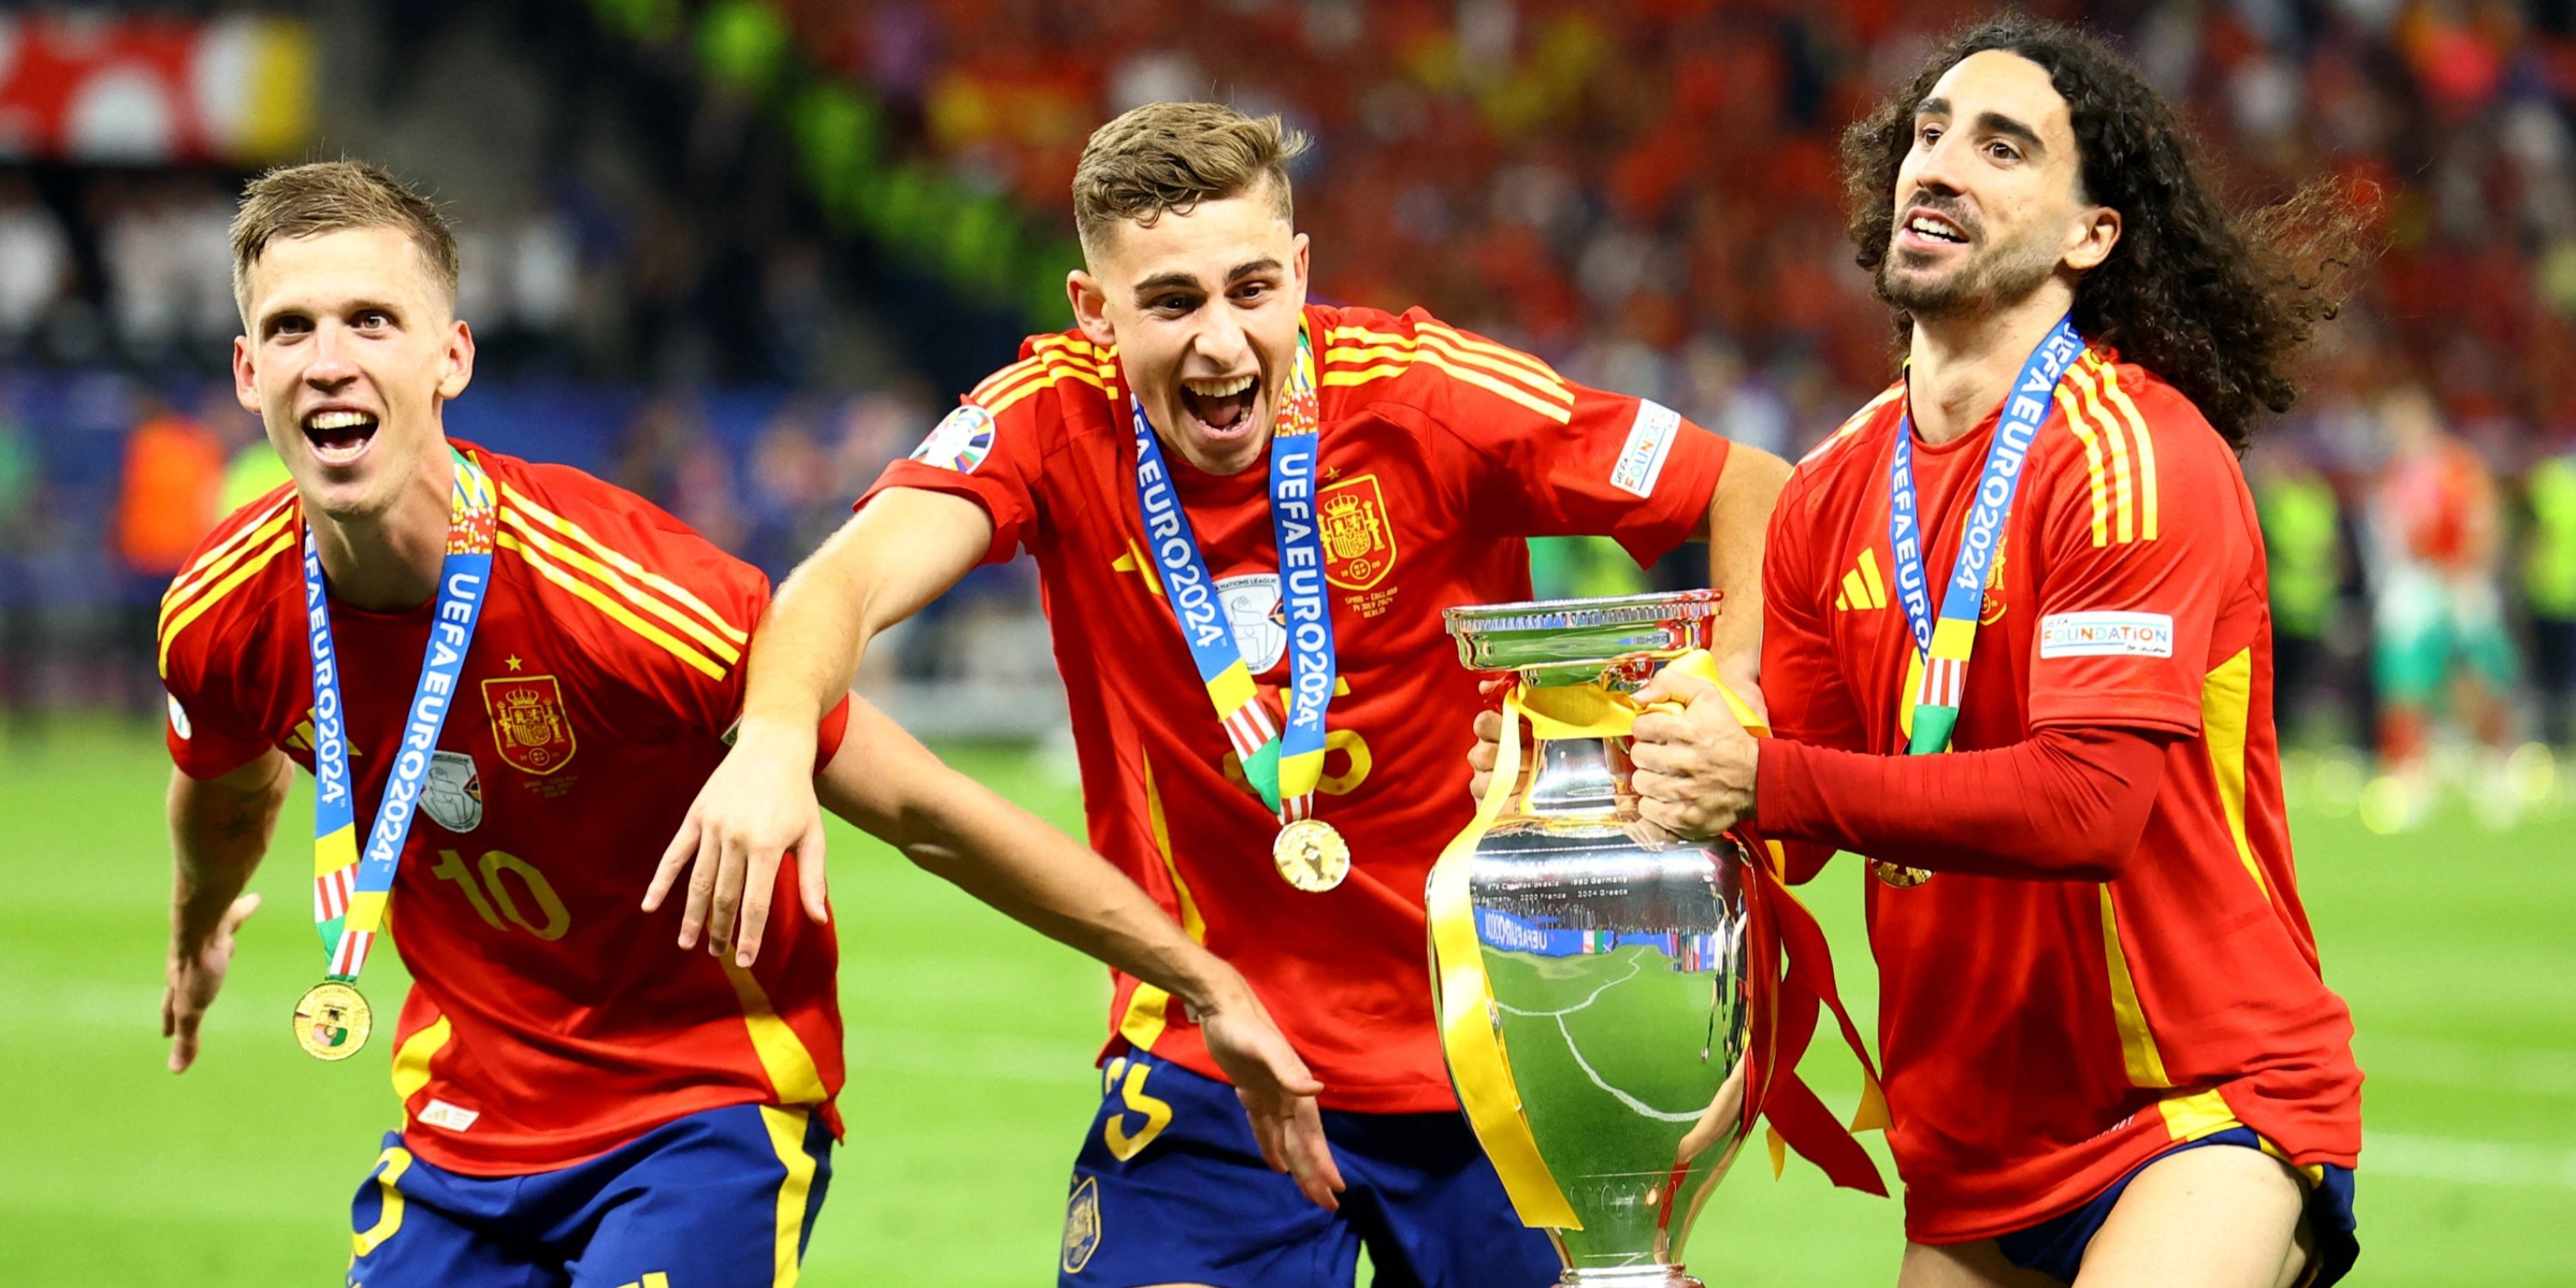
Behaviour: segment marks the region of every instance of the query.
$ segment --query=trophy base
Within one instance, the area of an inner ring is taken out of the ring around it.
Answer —
[[[1706,1288],[1702,1281],[1686,1274],[1681,1266],[1669,1264],[1648,1264],[1635,1266],[1601,1269],[1568,1269],[1558,1281],[1557,1288]]]

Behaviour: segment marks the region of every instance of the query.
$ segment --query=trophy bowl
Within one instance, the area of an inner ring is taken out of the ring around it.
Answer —
[[[1748,857],[1734,841],[1678,842],[1638,819],[1626,731],[1638,708],[1628,697],[1666,662],[1706,645],[1718,603],[1713,591],[1450,608],[1444,616],[1467,667],[1516,675],[1506,718],[1533,733],[1525,764],[1490,791],[1474,825],[1445,854],[1431,881],[1434,986],[1453,1081],[1525,1224],[1547,1227],[1568,1269],[1559,1284],[1587,1288],[1671,1288],[1694,1284],[1679,1262],[1695,1212],[1731,1162],[1743,1134],[1751,1009],[1764,995],[1749,964]],[[1506,759],[1521,760],[1514,730],[1506,729]]]

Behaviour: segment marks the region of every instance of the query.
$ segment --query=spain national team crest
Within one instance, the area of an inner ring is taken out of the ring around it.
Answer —
[[[557,679],[550,675],[484,679],[483,696],[491,722],[496,752],[506,764],[533,775],[550,775],[562,769],[575,754],[576,745]]]
[[[1061,1268],[1065,1274],[1076,1274],[1084,1269],[1099,1247],[1102,1231],[1096,1178],[1085,1177],[1069,1197],[1062,1246]]]
[[[1374,474],[1366,474],[1322,489],[1318,511],[1327,580],[1345,590],[1368,590],[1390,573],[1398,553],[1382,490]]]

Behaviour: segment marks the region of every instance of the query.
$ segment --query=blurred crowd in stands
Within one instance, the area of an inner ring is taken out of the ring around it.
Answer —
[[[1319,299],[1429,307],[1451,321],[1541,353],[1576,379],[1657,398],[1723,433],[1795,456],[1891,377],[1893,334],[1844,240],[1837,133],[1903,79],[1942,32],[1985,11],[1970,3],[1472,0],[714,0],[678,13],[763,5],[794,34],[791,51],[881,109],[895,153],[1013,199],[1037,228],[1069,226],[1068,179],[1087,132],[1120,109],[1157,98],[1214,97],[1288,117],[1317,143],[1296,171]],[[2451,745],[2485,778],[2527,738],[2564,744],[2576,659],[2576,303],[2576,4],[2568,0],[2239,0],[2040,7],[2118,40],[2209,142],[2228,192],[2255,203],[2323,178],[2374,204],[2378,254],[2315,356],[2302,402],[2248,457],[2270,532],[2286,727],[2308,742],[2373,744],[2403,776]],[[885,459],[903,453],[953,391],[1014,356],[915,277],[881,262],[803,204],[776,125],[733,96],[688,84],[685,25],[660,43],[544,55],[544,181],[455,196],[465,235],[461,310],[485,337],[488,380],[456,410],[503,446],[574,460],[641,491],[776,574],[829,530]],[[0,368],[38,384],[100,367],[130,372],[131,426],[194,414],[214,440],[258,456],[250,422],[219,395],[162,388],[166,363],[213,382],[233,324],[221,232],[236,176],[53,168],[0,170]],[[22,440],[47,436],[0,384],[0,525],[14,553],[47,476]],[[1549,590],[1622,590],[1637,577],[1580,548],[1541,553]],[[599,116],[628,121],[634,162],[612,167],[596,157]],[[1027,581],[1002,575],[996,593],[1025,607]]]

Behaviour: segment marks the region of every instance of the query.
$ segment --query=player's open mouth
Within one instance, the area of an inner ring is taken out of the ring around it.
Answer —
[[[325,410],[308,414],[303,421],[303,432],[316,457],[325,464],[343,465],[353,462],[363,455],[379,425],[377,417],[369,413],[352,410]]]
[[[1251,374],[1218,379],[1185,379],[1181,381],[1181,400],[1184,410],[1209,433],[1222,437],[1248,431],[1252,424],[1259,394],[1257,377]]]
[[[1973,239],[1971,233],[1960,223],[1944,215],[1918,205],[1909,210],[1898,231],[1898,241],[1910,248],[1926,250],[1941,246],[1969,244]]]

